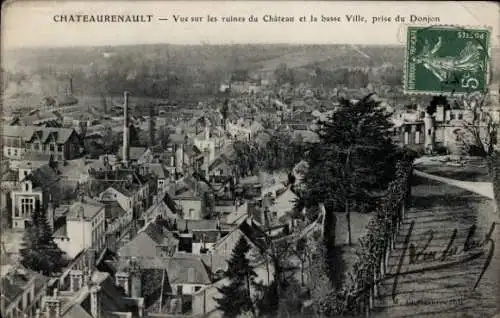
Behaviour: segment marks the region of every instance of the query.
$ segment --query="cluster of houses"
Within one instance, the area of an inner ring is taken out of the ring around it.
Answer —
[[[290,217],[296,198],[292,185],[277,181],[265,187],[259,178],[238,178],[232,160],[232,142],[256,137],[263,129],[257,121],[237,121],[229,123],[193,120],[191,129],[179,129],[169,136],[169,147],[130,147],[126,95],[124,109],[123,143],[117,153],[103,155],[96,159],[82,158],[81,127],[49,127],[45,124],[24,126],[18,122],[3,126],[2,140],[3,149],[1,203],[2,215],[7,213],[10,232],[21,233],[31,226],[32,215],[37,208],[45,211],[55,242],[64,253],[69,265],[59,274],[47,277],[20,265],[18,250],[23,240],[7,242],[8,249],[2,244],[1,317],[167,317],[171,315],[205,315],[216,311],[217,287],[227,283],[224,272],[235,245],[242,236],[252,245],[251,259],[260,280],[267,284],[272,278],[272,265],[262,256],[269,238],[278,238],[291,234],[298,224]]]
[[[91,111],[98,119],[69,119],[56,111],[36,111],[27,117],[10,119],[2,127],[2,150],[0,208],[11,232],[21,233],[31,226],[31,217],[37,207],[45,212],[56,243],[68,259],[69,265],[59,274],[49,278],[21,266],[16,251],[6,248],[5,244],[19,248],[21,242],[1,242],[1,312],[3,317],[169,317],[173,315],[206,316],[215,313],[219,287],[227,283],[224,273],[233,249],[240,238],[245,238],[251,245],[251,261],[259,280],[268,285],[273,275],[272,264],[262,255],[270,239],[282,239],[304,228],[293,211],[297,196],[293,185],[276,178],[270,183],[263,177],[243,177],[238,174],[234,162],[232,146],[235,140],[265,142],[273,131],[279,131],[308,142],[316,142],[318,137],[314,130],[319,122],[331,115],[338,105],[334,102],[325,102],[318,106],[310,90],[303,88],[298,92],[301,97],[286,102],[282,96],[265,96],[261,94],[266,81],[256,78],[249,80],[249,74],[234,74],[226,88],[232,93],[230,114],[224,118],[220,110],[199,105],[186,111],[187,117],[175,117],[175,126],[169,135],[167,145],[136,147],[130,145],[130,125],[145,125],[146,129],[166,126],[165,113],[142,121],[128,114],[128,94],[124,94],[124,104],[114,118]],[[499,108],[483,109],[481,113],[465,108],[447,109],[439,105],[433,115],[422,109],[394,112],[393,138],[403,146],[431,151],[441,146],[453,151],[458,150],[457,130],[460,124],[488,112],[496,123],[500,121]],[[81,156],[87,144],[81,140],[92,138],[102,143],[107,141],[99,120],[112,121],[113,131],[123,134],[123,142],[117,151],[92,158]],[[386,102],[383,107],[391,108]]]

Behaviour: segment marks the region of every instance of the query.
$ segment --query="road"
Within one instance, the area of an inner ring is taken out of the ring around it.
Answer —
[[[398,269],[404,249],[405,238],[411,227],[411,223],[415,221],[409,242],[417,246],[416,252],[422,251],[432,231],[434,236],[425,252],[437,251],[436,256],[441,255],[450,241],[453,231],[457,228],[457,235],[451,246],[456,247],[458,251],[462,251],[470,227],[475,224],[478,228],[472,238],[477,241],[482,241],[494,222],[498,222],[494,209],[492,200],[453,185],[416,176],[413,186],[412,203],[397,239],[397,244],[389,259],[389,273],[394,274],[416,269],[423,270],[417,273],[402,274],[398,276],[396,287],[394,288],[395,278],[388,279],[381,285],[381,296],[376,302],[376,312],[372,317],[492,317],[500,311],[500,223],[492,233],[491,238],[494,243],[485,244],[485,254],[476,259],[461,263],[455,262],[464,258],[449,257],[447,261],[433,261],[429,259],[420,265],[409,264],[408,250],[406,251],[402,267]],[[492,259],[476,289],[472,289],[487,262],[487,254],[491,248],[493,255]],[[443,265],[443,268],[423,271],[433,265]],[[397,297],[398,303],[393,303],[393,294]],[[472,255],[470,251],[462,255]]]

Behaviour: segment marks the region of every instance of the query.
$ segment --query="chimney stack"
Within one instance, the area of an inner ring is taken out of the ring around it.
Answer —
[[[123,155],[122,153],[124,167],[128,167],[129,153],[129,132],[128,111],[128,92],[124,91],[124,112],[123,143]]]
[[[90,291],[91,311],[92,317],[97,318],[100,316],[99,299],[98,294],[101,288],[100,286],[92,286]]]
[[[72,89],[73,91],[73,83],[72,78],[69,78],[69,85],[67,89],[66,94],[68,96],[72,96],[73,92]]]
[[[210,126],[208,121],[206,121],[204,134],[205,134],[205,140],[209,140],[210,138]]]

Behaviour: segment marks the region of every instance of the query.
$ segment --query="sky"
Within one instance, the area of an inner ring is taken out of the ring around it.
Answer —
[[[439,17],[439,22],[430,24],[489,27],[492,31],[492,46],[499,46],[500,7],[494,2],[369,2],[261,1],[93,1],[11,1],[2,8],[1,30],[2,48],[80,46],[149,44],[163,43],[182,44],[270,43],[317,44],[366,44],[403,45],[405,41],[405,30],[408,25],[429,25],[429,23],[419,22],[410,23],[408,19],[410,15]],[[54,15],[70,15],[74,14],[99,15],[110,14],[154,15],[150,23],[62,23],[54,21]],[[181,23],[174,22],[172,15],[203,17],[205,21],[207,15],[218,17],[219,22]],[[295,23],[262,23],[262,17],[266,15],[293,16],[297,19]],[[251,14],[257,17],[259,22],[229,23],[220,22],[222,16],[235,16],[248,18]],[[368,22],[348,23],[345,17],[350,14],[363,16]],[[372,24],[373,16],[383,16],[392,18],[391,22]],[[342,22],[321,22],[321,15],[332,17],[341,16]],[[297,18],[304,15],[308,21],[311,15],[318,17],[319,22],[299,22]],[[397,15],[403,16],[407,19],[404,23],[393,21]],[[159,18],[168,18],[168,21],[160,21]]]

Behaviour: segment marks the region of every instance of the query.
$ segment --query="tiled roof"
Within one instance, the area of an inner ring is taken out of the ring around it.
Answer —
[[[112,278],[109,273],[99,272],[94,272],[92,275],[92,282],[101,287],[99,294],[100,316],[108,317],[110,312],[132,312],[134,316],[136,309],[129,309],[124,299],[125,295],[114,283]],[[75,295],[73,295],[69,301],[63,301],[62,310],[63,314],[62,317],[73,318],[73,317],[82,318],[92,317],[90,307],[90,293],[89,288],[85,286]]]
[[[169,232],[166,228],[154,221],[148,224],[129,242],[119,249],[118,254],[122,257],[153,257],[157,255],[156,246],[159,245],[177,245],[177,241],[172,232]]]
[[[117,253],[122,257],[153,257],[157,254],[155,241],[146,233],[142,232],[137,234],[134,238],[119,249]]]
[[[108,202],[101,202],[105,204],[105,218],[109,220],[114,220],[119,218],[123,216],[126,212],[120,205],[117,201],[112,201]]]
[[[265,240],[267,236],[267,234],[262,230],[253,222],[250,224],[246,221],[240,224],[238,228],[250,241],[258,247],[263,249],[265,244]]]
[[[154,174],[159,178],[161,179],[165,179],[166,176],[165,171],[162,164],[154,163],[152,163],[148,165],[150,171]]]
[[[48,280],[48,278],[34,271],[24,268],[19,267],[12,270],[4,276],[2,278],[0,282],[2,287],[0,288],[2,296],[7,300],[7,305],[21,295],[25,290],[30,283],[33,282],[37,288],[36,293]]]
[[[5,136],[22,137],[24,140],[29,141],[37,134],[42,142],[47,142],[52,135],[55,139],[56,143],[61,144],[66,143],[70,137],[74,133],[74,129],[62,128],[50,128],[34,126],[3,126],[3,135]]]
[[[185,150],[185,154],[191,157],[198,156],[202,154],[201,150],[197,147],[194,145],[190,146],[192,147],[187,147]]]
[[[228,161],[229,163],[229,160],[225,154],[222,154],[211,162],[209,166],[209,170],[211,171],[219,166],[229,166]]]
[[[70,207],[66,217],[69,221],[70,219],[77,220],[82,217],[81,213],[83,212],[83,217],[86,219],[91,219],[101,211],[105,208],[105,205],[101,203],[90,198],[86,197],[82,201],[76,202]]]
[[[181,185],[183,184],[185,189],[186,188],[190,190],[195,191],[199,193],[202,193],[210,191],[210,187],[204,182],[200,181],[193,177],[189,176],[182,179]]]
[[[199,255],[187,254],[176,254],[172,257],[157,258],[159,257],[139,258],[137,260],[138,264],[141,269],[166,269],[170,284],[194,284],[207,285],[211,283],[207,269],[203,263],[201,258]],[[120,270],[127,270],[129,265],[128,259],[121,258],[117,267]]]
[[[146,152],[147,148],[145,147],[129,147],[129,160],[137,160]],[[116,153],[118,158],[122,158],[123,152],[123,148],[124,147],[120,146],[118,152]]]
[[[1,176],[1,181],[12,181],[17,182],[19,178],[19,174],[18,172],[13,170],[9,170]]]

